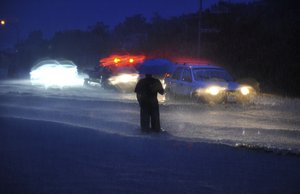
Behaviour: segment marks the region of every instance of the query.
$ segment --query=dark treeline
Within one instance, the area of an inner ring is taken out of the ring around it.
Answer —
[[[300,22],[299,1],[295,0],[262,0],[244,4],[235,4],[222,1],[209,9],[203,11],[201,15],[201,29],[200,48],[198,43],[199,27],[199,13],[193,13],[167,19],[161,17],[157,14],[149,21],[142,15],[135,15],[127,18],[112,29],[100,21],[86,30],[72,30],[57,32],[51,39],[45,40],[41,31],[32,32],[26,40],[20,42],[15,45],[15,52],[1,51],[0,67],[8,68],[8,77],[16,77],[19,72],[29,72],[36,61],[45,58],[62,58],[72,60],[80,69],[93,67],[98,64],[99,59],[113,53],[123,53],[144,54],[149,57],[160,57],[169,59],[176,56],[193,57],[199,57],[209,59],[220,65],[225,66],[237,78],[255,78],[259,83],[263,92],[270,92],[288,96],[300,96],[300,75],[298,47],[299,43],[299,26]]]

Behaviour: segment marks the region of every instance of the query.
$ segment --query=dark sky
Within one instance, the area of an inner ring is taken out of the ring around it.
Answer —
[[[128,16],[131,16],[135,14],[142,14],[150,20],[154,13],[159,13],[162,17],[167,18],[197,11],[199,0],[5,0],[1,2],[0,13],[0,19],[7,19],[7,25],[3,28],[0,29],[0,48],[6,47],[7,45],[11,45],[19,39],[23,39],[27,36],[29,32],[36,30],[42,30],[45,37],[50,37],[57,31],[69,29],[80,29],[85,30],[89,26],[95,25],[97,21],[101,21],[112,27],[121,22]],[[218,2],[218,0],[203,0],[203,7],[204,9]],[[250,0],[229,0],[232,2],[247,2]]]

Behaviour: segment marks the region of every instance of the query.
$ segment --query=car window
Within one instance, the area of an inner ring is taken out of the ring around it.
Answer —
[[[224,80],[228,82],[231,81],[233,81],[233,79],[229,73],[223,69],[204,69],[198,68],[200,69],[194,69],[193,74],[194,74],[194,78],[196,81],[200,81],[213,80],[211,79],[218,80]]]
[[[179,80],[181,76],[181,73],[183,68],[177,68],[174,72],[172,76],[173,79]]]
[[[182,77],[183,82],[184,81],[191,82],[192,80],[191,73],[190,69],[184,69]]]

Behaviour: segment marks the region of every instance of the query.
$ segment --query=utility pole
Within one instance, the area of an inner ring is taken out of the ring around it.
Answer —
[[[199,0],[199,12],[198,27],[198,50],[197,48],[198,52],[198,57],[202,56],[201,55],[201,26],[202,10],[202,0]]]

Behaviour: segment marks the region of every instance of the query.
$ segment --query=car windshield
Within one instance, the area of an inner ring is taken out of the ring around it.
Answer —
[[[224,80],[228,82],[233,81],[233,79],[229,73],[223,69],[214,69],[212,68],[210,69],[197,68],[193,70],[194,78],[197,81],[217,80]]]

